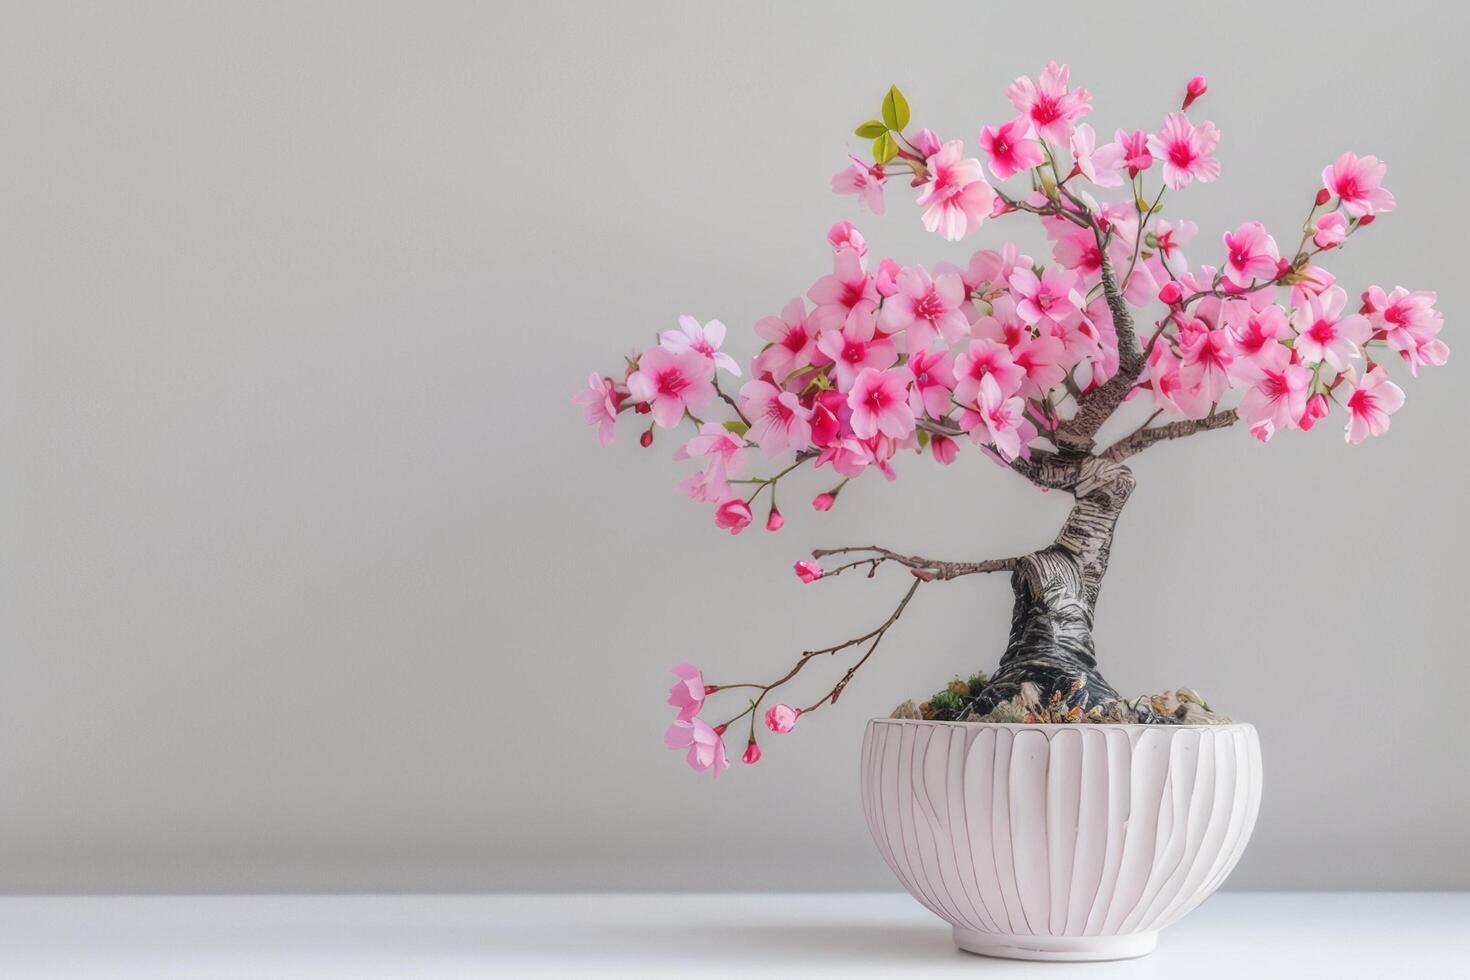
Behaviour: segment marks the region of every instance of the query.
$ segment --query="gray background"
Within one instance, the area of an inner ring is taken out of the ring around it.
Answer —
[[[1439,289],[1455,359],[1412,384],[1389,438],[1349,449],[1337,425],[1261,447],[1237,429],[1141,456],[1100,614],[1097,639],[1110,680],[1131,693],[1188,683],[1260,730],[1269,770],[1262,820],[1234,887],[1470,887],[1465,749],[1464,524],[1465,224],[1456,202],[1470,148],[1464,125],[1466,13],[1447,4],[1227,4],[1162,7],[908,5],[186,4],[6,4],[0,30],[0,888],[10,891],[335,889],[892,888],[859,818],[855,768],[864,719],[997,658],[1009,609],[1005,582],[978,578],[928,588],[837,708],[766,744],[767,760],[711,785],[660,746],[668,666],[688,657],[726,681],[773,676],[797,651],[865,629],[904,586],[893,574],[800,588],[789,563],[811,546],[874,541],[949,557],[1004,556],[1049,540],[1066,505],[972,455],[950,470],[905,458],[897,485],[864,479],[826,516],[804,506],[826,477],[785,492],[788,529],[728,537],[674,491],[673,440],[599,450],[568,396],[684,312],[725,320],[740,358],[755,352],[751,326],[828,268],[827,224],[856,212],[826,188],[890,80],[904,86],[919,122],[967,140],[1009,115],[1005,83],[1057,57],[1095,94],[1094,125],[1155,128],[1194,72],[1209,76],[1224,178],[1176,198],[1202,228],[1196,262],[1226,228],[1255,217],[1291,242],[1322,167],[1346,148],[1383,155],[1401,208],[1332,264],[1352,293],[1373,282]],[[923,233],[905,187],[891,188],[889,218],[860,220],[875,252],[911,261],[958,260],[1009,235],[1045,255],[1029,225],[1002,223],[957,246]]]

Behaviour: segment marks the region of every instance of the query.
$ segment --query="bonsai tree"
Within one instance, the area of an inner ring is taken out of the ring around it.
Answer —
[[[767,531],[783,527],[777,489],[801,467],[832,471],[835,482],[811,502],[817,512],[833,508],[850,480],[875,473],[895,480],[900,452],[918,453],[947,466],[967,443],[1036,488],[1067,493],[1075,500],[1054,541],[1024,555],[948,561],[869,545],[822,548],[794,566],[803,583],[898,565],[911,577],[894,610],[872,629],[833,646],[803,652],[783,675],[765,683],[709,684],[695,667],[681,663],[669,700],[679,711],[665,739],[699,770],[725,768],[725,730],[749,718],[745,763],[757,762],[756,718],[777,734],[839,697],[926,583],[1007,571],[1016,598],[1008,640],[995,672],[952,683],[922,706],[905,705],[896,713],[955,720],[1176,722],[1212,718],[1193,691],[1127,702],[1098,671],[1091,628],[1117,522],[1136,482],[1128,460],[1159,444],[1237,425],[1260,442],[1312,428],[1339,412],[1348,444],[1385,433],[1405,396],[1386,368],[1395,359],[1410,373],[1447,361],[1435,293],[1369,286],[1355,306],[1322,261],[1395,206],[1379,159],[1344,152],[1323,170],[1294,245],[1285,252],[1259,220],[1243,223],[1193,266],[1184,256],[1197,227],[1165,210],[1166,195],[1219,176],[1217,127],[1187,114],[1206,89],[1204,78],[1190,80],[1181,105],[1153,132],[1119,129],[1106,144],[1084,119],[1092,109],[1088,91],[1070,87],[1068,68],[1050,63],[1037,79],[1019,77],[1006,89],[1015,117],[978,133],[986,164],[965,154],[964,143],[910,127],[910,106],[895,86],[855,134],[871,142],[871,161],[856,158],[832,179],[832,189],[881,216],[890,182],[907,179],[925,227],[953,242],[969,237],[987,222],[1022,214],[1040,222],[1052,247],[1049,262],[1040,262],[1009,243],[973,253],[967,264],[904,265],[870,255],[863,236],[847,221],[829,230],[833,270],[753,328],[764,343],[745,373],[723,348],[726,327],[686,316],[612,378],[594,374],[577,398],[606,446],[620,421],[638,426],[644,448],[673,435],[677,458],[700,464],[678,487],[693,500],[712,506],[715,526],[739,534],[763,506]],[[813,662],[841,663],[830,690],[801,708],[774,697]],[[1099,429],[1132,400],[1145,421],[1114,442],[1099,443]],[[717,691],[740,696],[728,717],[712,725],[699,714]]]

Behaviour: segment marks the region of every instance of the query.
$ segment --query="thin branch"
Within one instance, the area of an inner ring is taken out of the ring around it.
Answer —
[[[1014,570],[1020,562],[1019,558],[994,559],[980,562],[964,562],[942,561],[916,556],[906,556],[878,546],[851,546],[831,549],[816,549],[811,554],[817,559],[832,555],[860,553],[870,555],[848,563],[825,573],[823,577],[831,577],[846,569],[869,564],[874,571],[883,561],[892,561],[908,568],[921,580],[948,580],[965,575]]]
[[[1210,414],[1202,419],[1178,421],[1150,428],[1142,428],[1116,442],[1100,455],[1104,459],[1120,462],[1158,442],[1184,437],[1200,432],[1224,428],[1234,424],[1239,418],[1235,409]]]
[[[897,621],[923,581],[917,577],[896,608],[886,621],[877,629],[861,638],[842,645],[830,651],[815,651],[804,654],[802,662],[820,652],[835,652],[872,637],[872,643],[862,657],[847,670],[829,693],[801,711],[808,714],[826,703],[835,704],[845,688],[857,672],[873,654],[889,628]]]

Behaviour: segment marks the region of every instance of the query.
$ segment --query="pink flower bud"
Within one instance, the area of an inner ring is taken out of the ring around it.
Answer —
[[[796,574],[804,584],[809,584],[823,578],[824,572],[821,566],[814,562],[802,560],[794,562],[794,570]]]
[[[875,278],[875,286],[880,296],[887,297],[895,295],[898,291],[896,280],[901,268],[892,258],[885,258],[879,264]]]
[[[929,128],[922,128],[915,133],[909,141],[925,159],[937,153],[942,147],[941,139]]]
[[[773,505],[769,512],[766,524],[766,530],[772,532],[780,530],[784,525],[784,519],[778,509]]]
[[[651,427],[640,435],[640,445],[644,448],[649,448],[653,442],[653,428]]]
[[[1320,207],[1328,203],[1331,197],[1331,193],[1325,188],[1318,189],[1315,199],[1315,205]]]
[[[1176,282],[1172,280],[1164,284],[1158,294],[1158,299],[1165,304],[1172,306],[1180,301],[1183,295],[1183,291],[1180,285]]]
[[[1319,420],[1326,417],[1329,413],[1329,406],[1325,396],[1319,393],[1314,395],[1308,400],[1305,411],[1298,423],[1303,431],[1309,431],[1315,424]]]
[[[728,529],[731,534],[737,534],[750,524],[752,519],[752,513],[750,507],[742,500],[738,498],[731,498],[720,504],[716,510],[715,521],[717,528]]]
[[[1194,76],[1187,84],[1185,97],[1181,107],[1186,110],[1199,98],[1206,94],[1207,90],[1206,79],[1202,76]]]
[[[766,727],[774,733],[781,734],[789,733],[793,729],[800,714],[800,710],[783,703],[772,706],[766,713],[764,720]]]
[[[635,405],[635,412],[638,414],[649,414],[651,411],[651,405],[647,402],[640,402]]]
[[[723,736],[728,727],[727,724],[721,724],[716,726],[715,726],[713,730],[716,735]]]
[[[822,512],[829,511],[835,503],[836,497],[833,493],[825,492],[815,496],[812,501],[812,507],[816,510]]]
[[[826,236],[835,253],[850,248],[860,256],[867,254],[867,246],[864,238],[850,221],[843,221],[833,224]]]
[[[761,750],[755,740],[751,738],[742,757],[743,763],[747,765],[753,765],[759,762],[762,756]]]
[[[1278,260],[1276,277],[1279,279],[1288,275],[1292,272],[1292,261],[1283,257]]]
[[[1376,220],[1376,216],[1373,214],[1365,214],[1358,220],[1359,227],[1363,227],[1371,224]]]
[[[943,465],[950,465],[957,457],[958,448],[955,440],[946,436],[934,435],[930,444],[932,453],[936,461]]]

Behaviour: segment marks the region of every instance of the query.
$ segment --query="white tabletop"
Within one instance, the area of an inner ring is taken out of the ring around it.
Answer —
[[[904,976],[1132,978],[1464,976],[1470,959],[1470,893],[1224,893],[1162,933],[1158,951],[1141,960],[1102,964],[1035,964],[985,959],[956,951],[946,926],[904,894],[851,894],[105,897],[0,898],[0,976],[32,978],[368,978],[531,977]]]

